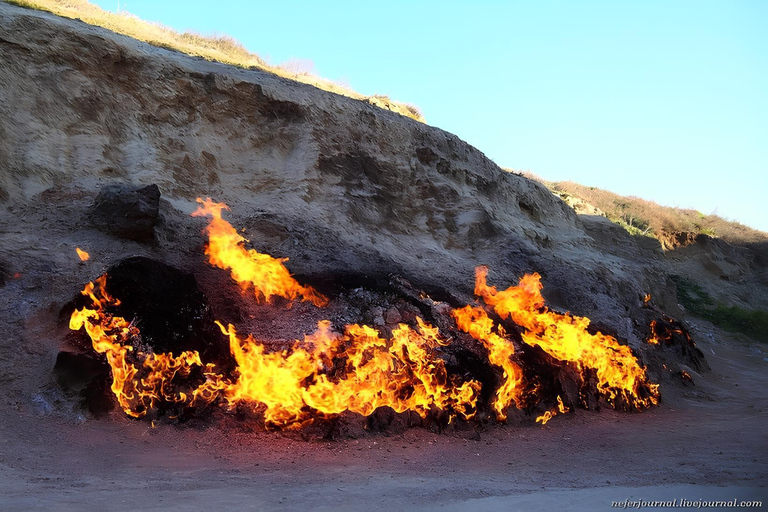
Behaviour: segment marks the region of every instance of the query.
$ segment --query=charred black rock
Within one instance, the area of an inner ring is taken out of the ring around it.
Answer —
[[[157,353],[170,352],[177,355],[186,350],[197,350],[205,362],[223,363],[229,353],[221,333],[216,326],[205,295],[201,292],[194,276],[161,262],[145,257],[132,257],[122,261],[107,271],[107,291],[121,302],[110,311],[130,321],[140,330],[142,341]]]
[[[109,371],[109,365],[102,359],[93,354],[64,351],[58,353],[53,372],[56,382],[66,394],[78,398],[86,409],[95,415],[99,415],[107,412],[112,409],[114,402],[113,396],[109,390],[111,382]]]
[[[91,218],[95,226],[101,230],[116,236],[137,241],[147,241],[154,238],[154,228],[158,221],[160,190],[155,184],[139,188],[124,184],[113,184],[103,187],[96,198],[91,214]]]
[[[164,263],[145,257],[131,257],[120,262],[107,270],[106,289],[120,304],[107,306],[106,313],[125,318],[138,329],[137,347],[141,352],[170,353],[177,357],[182,351],[198,351],[204,363],[214,363],[221,372],[231,371],[232,363],[226,340],[216,326],[206,297],[200,290],[194,276]],[[54,380],[66,394],[80,400],[81,405],[95,415],[109,411],[116,405],[110,388],[112,379],[109,366],[103,356],[95,352],[87,335],[82,330],[68,334],[66,341],[67,348],[59,353],[54,369]],[[74,310],[92,305],[88,298],[80,294],[62,310],[62,321],[68,318]],[[173,409],[173,404],[161,403],[153,414],[167,412],[180,419],[196,414],[194,410]],[[194,371],[173,384],[183,386],[185,382],[195,383],[204,379],[201,367],[196,367]]]

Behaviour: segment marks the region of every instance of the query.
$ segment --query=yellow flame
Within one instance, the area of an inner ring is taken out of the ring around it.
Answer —
[[[542,287],[540,275],[536,273],[523,276],[518,284],[500,292],[486,283],[488,267],[477,267],[476,272],[475,294],[481,297],[500,317],[511,320],[525,330],[521,336],[526,344],[539,347],[556,359],[573,363],[583,372],[590,370],[594,371],[598,380],[597,391],[614,407],[620,399],[640,410],[658,403],[658,385],[649,383],[645,369],[641,367],[628,346],[622,345],[613,337],[600,333],[591,334],[587,329],[590,322],[588,318],[554,312],[547,309],[541,291]]]
[[[229,406],[246,405],[262,413],[268,425],[286,427],[301,425],[313,419],[349,411],[366,416],[385,406],[397,412],[413,411],[425,418],[431,411],[445,411],[449,419],[474,417],[481,387],[479,382],[450,376],[438,351],[450,343],[440,331],[417,317],[415,328],[402,323],[387,337],[367,325],[347,325],[339,333],[332,329],[330,320],[319,321],[317,331],[294,342],[289,350],[271,352],[252,336],[239,336],[233,325],[216,322],[227,339],[236,364],[232,380],[227,380],[213,364],[203,362],[198,352],[186,350],[177,356],[141,351],[137,342],[140,332],[129,321],[108,312],[120,302],[105,289],[105,275],[83,289],[91,304],[71,314],[70,329],[86,331],[96,352],[104,354],[112,370],[112,391],[126,414],[138,418],[167,403],[192,407],[212,403],[222,397]],[[597,391],[614,407],[626,402],[639,409],[658,403],[658,385],[649,383],[645,371],[629,349],[608,335],[588,333],[589,319],[553,312],[545,306],[539,274],[525,275],[518,284],[500,292],[486,284],[487,268],[477,267],[475,292],[500,317],[519,325],[524,344],[539,347],[555,359],[575,364],[586,382],[588,373],[597,376]],[[206,229],[209,239],[206,251],[212,265],[229,270],[232,278],[245,289],[252,288],[256,300],[268,301],[274,296],[307,301],[322,307],[328,300],[311,288],[297,283],[280,260],[242,247],[246,241],[221,215],[224,204],[198,199],[200,206],[193,215],[212,217]],[[457,327],[481,343],[491,364],[500,368],[503,376],[491,404],[498,420],[506,420],[510,406],[523,407],[524,371],[515,359],[515,348],[502,326],[481,307],[466,306],[451,311]],[[559,395],[557,406],[535,419],[543,425],[556,415],[569,411]]]
[[[90,257],[89,253],[83,250],[78,247],[76,247],[76,252],[81,261],[85,262],[86,261],[90,259]]]
[[[565,406],[560,396],[558,394],[557,399],[558,405],[554,408],[547,411],[543,414],[537,417],[535,421],[544,425],[551,419],[558,414],[563,414],[569,412],[569,408]]]
[[[279,296],[291,300],[299,298],[311,302],[317,306],[327,305],[327,299],[311,287],[300,285],[291,275],[283,264],[288,258],[279,259],[244,247],[247,240],[240,235],[234,227],[222,218],[222,211],[229,208],[224,204],[214,202],[209,198],[204,199],[198,198],[199,208],[191,215],[196,216],[211,216],[211,221],[205,229],[209,239],[205,252],[209,257],[210,264],[219,268],[230,270],[231,276],[244,289],[252,288],[257,300],[269,302],[273,296]]]
[[[456,383],[449,378],[443,361],[434,355],[433,350],[441,341],[436,338],[434,328],[418,319],[419,329],[415,330],[403,324],[394,330],[390,340],[382,339],[378,332],[368,326],[348,325],[342,334],[332,332],[328,321],[319,322],[317,331],[301,343],[297,341],[289,351],[267,353],[262,345],[250,337],[241,340],[232,325],[217,324],[230,341],[230,348],[237,362],[237,380],[224,392],[228,401],[250,403],[256,408],[263,406],[265,422],[272,425],[284,426],[307,420],[313,414],[329,415],[349,411],[368,416],[381,407],[389,407],[398,412],[413,411],[424,417],[434,408],[465,418],[473,417],[480,385],[474,381]],[[338,376],[327,371],[335,365],[344,369]]]
[[[93,349],[97,352],[105,355],[111,369],[112,379],[111,389],[121,407],[127,415],[137,418],[144,416],[148,411],[157,407],[160,402],[183,403],[190,406],[198,406],[214,401],[224,386],[222,377],[215,372],[211,365],[203,365],[197,351],[185,351],[179,355],[146,353],[135,350],[130,341],[139,335],[138,329],[121,317],[110,315],[105,311],[105,307],[120,305],[118,301],[108,294],[105,287],[106,279],[106,274],[95,281],[88,283],[82,293],[91,299],[93,306],[74,311],[70,319],[69,327],[73,330],[84,328],[91,340]],[[175,389],[174,380],[175,376],[188,377],[195,367],[204,367],[205,381],[194,388],[183,391]]]
[[[452,310],[452,315],[456,322],[459,329],[469,334],[474,338],[481,342],[488,351],[489,361],[503,370],[503,378],[492,405],[498,420],[502,421],[507,418],[507,410],[513,402],[520,408],[522,404],[523,380],[523,372],[519,365],[510,359],[514,353],[514,348],[510,340],[506,339],[503,328],[496,326],[497,332],[493,332],[494,323],[483,309],[477,307],[465,306],[464,308]]]

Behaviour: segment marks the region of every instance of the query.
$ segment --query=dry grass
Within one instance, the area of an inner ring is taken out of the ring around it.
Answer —
[[[381,101],[380,96],[364,96],[345,86],[304,71],[297,72],[278,66],[270,65],[257,55],[249,52],[241,43],[229,36],[205,36],[190,32],[181,33],[157,23],[148,22],[126,12],[113,13],[102,9],[86,0],[2,0],[9,3],[29,8],[46,11],[63,17],[79,19],[89,24],[102,27],[156,46],[177,50],[187,54],[244,68],[255,68],[273,73],[285,78],[312,85],[323,90],[368,102],[424,123],[423,116],[419,109],[412,105],[389,100]]]
[[[621,225],[632,234],[641,234],[656,237],[666,246],[671,246],[676,234],[682,233],[703,234],[720,238],[730,243],[741,245],[768,242],[768,234],[716,215],[707,215],[695,210],[662,206],[654,202],[631,196],[623,196],[598,188],[581,185],[570,181],[550,182],[530,173],[520,173],[525,176],[543,183],[551,190],[560,196],[569,195],[576,197],[602,210],[609,219]]]

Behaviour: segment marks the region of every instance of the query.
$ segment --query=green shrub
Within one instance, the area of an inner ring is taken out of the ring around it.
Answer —
[[[727,330],[740,333],[762,342],[768,342],[768,312],[760,310],[751,310],[735,306],[730,306],[716,301],[705,291],[699,285],[679,276],[671,276],[677,286],[677,294],[680,304],[693,315],[710,321],[714,324]]]

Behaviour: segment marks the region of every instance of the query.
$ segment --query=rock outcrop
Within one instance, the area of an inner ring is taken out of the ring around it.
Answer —
[[[132,240],[141,241],[151,240],[154,236],[154,228],[158,221],[160,194],[159,188],[153,184],[138,188],[120,184],[108,184],[101,189],[95,200],[91,216],[94,225],[107,233]]]

